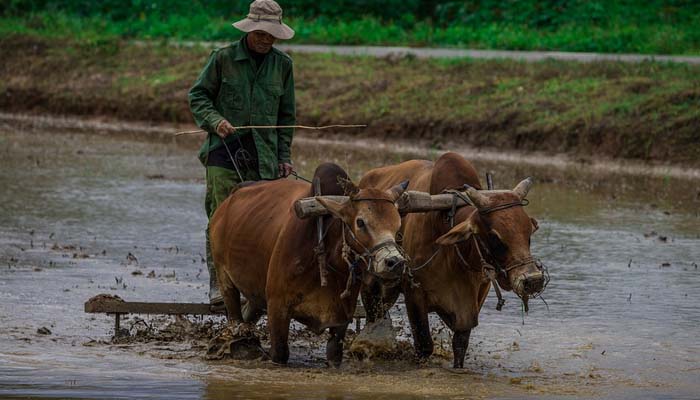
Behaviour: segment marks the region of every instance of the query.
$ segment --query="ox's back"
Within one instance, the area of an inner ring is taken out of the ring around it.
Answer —
[[[361,188],[365,188],[372,187],[385,190],[397,184],[409,180],[409,190],[417,190],[419,182],[426,181],[429,185],[429,179],[433,164],[431,161],[423,160],[410,160],[399,164],[372,169],[365,174],[358,185]]]
[[[477,171],[473,165],[463,157],[456,153],[448,152],[443,155],[436,161],[431,173],[430,187],[426,188],[432,194],[437,194],[447,189],[461,189],[464,184],[468,184],[477,189],[481,189]]]
[[[394,165],[372,169],[365,174],[359,184],[360,188],[374,187],[380,189],[387,189],[405,180],[409,180],[409,190],[428,192],[435,195],[446,189],[454,189],[461,188],[465,183],[478,189],[481,188],[476,170],[471,163],[457,153],[447,152],[434,162],[426,160],[410,160]]]

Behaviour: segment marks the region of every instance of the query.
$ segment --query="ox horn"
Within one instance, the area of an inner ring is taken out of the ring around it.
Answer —
[[[480,193],[478,190],[470,186],[467,186],[465,192],[466,194],[478,209],[486,208],[488,205],[488,198]]]
[[[524,200],[527,195],[530,189],[533,184],[533,180],[530,176],[519,183],[513,190],[514,194],[516,194],[517,195],[519,199]]]
[[[389,193],[394,199],[396,202],[407,189],[409,185],[409,180],[406,180],[392,187],[388,190]]]
[[[338,176],[337,179],[338,184],[343,190],[346,196],[350,196],[351,197],[357,195],[358,192],[359,194],[360,189],[349,179]]]

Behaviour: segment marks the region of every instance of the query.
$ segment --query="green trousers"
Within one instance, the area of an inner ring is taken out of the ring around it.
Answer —
[[[234,187],[241,182],[239,177],[235,170],[214,166],[206,167],[206,183],[205,206],[205,211],[209,221],[219,206],[229,195]],[[206,233],[206,252],[207,266],[210,276],[210,301],[213,293],[218,293],[218,285],[216,277],[216,271],[211,253],[209,229],[209,224],[207,224]],[[244,168],[241,172],[245,181],[256,181],[261,179],[258,172],[250,169],[246,170]]]

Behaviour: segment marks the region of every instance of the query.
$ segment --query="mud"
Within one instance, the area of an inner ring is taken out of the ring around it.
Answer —
[[[281,368],[264,359],[206,361],[210,341],[225,326],[222,318],[123,317],[122,326],[130,336],[113,341],[113,317],[83,313],[83,302],[101,292],[130,301],[205,302],[208,279],[204,259],[203,171],[195,156],[199,138],[167,139],[178,126],[113,125],[105,121],[54,120],[1,116],[0,123],[0,348],[0,397],[165,398],[591,398],[693,398],[700,389],[696,380],[700,353],[696,335],[700,312],[693,304],[700,293],[700,216],[698,212],[700,180],[694,175],[594,167],[599,161],[553,163],[548,159],[490,158],[487,153],[454,147],[472,159],[480,171],[494,170],[497,188],[509,187],[529,174],[537,178],[527,211],[539,221],[540,229],[533,238],[533,252],[549,266],[552,280],[545,297],[549,305],[533,300],[529,315],[524,315],[515,296],[507,292],[504,311],[495,312],[495,298],[489,296],[472,336],[465,370],[451,370],[450,331],[435,318],[431,322],[437,353],[423,364],[409,356],[410,334],[401,303],[389,311],[397,333],[398,359],[347,356],[340,370],[325,367],[325,335],[318,336],[293,323],[290,365]],[[433,159],[440,151],[413,145],[360,143],[300,136],[293,150],[300,174],[309,177],[320,160],[337,162],[356,177],[368,168],[419,156]],[[263,321],[255,330],[263,350],[270,348]],[[50,336],[38,333],[40,327],[51,331]]]
[[[390,319],[386,318],[366,325],[354,339],[350,341],[349,353],[359,359],[375,359],[379,358],[390,359],[406,358],[407,353],[412,356],[412,352],[409,346],[408,353],[405,346],[401,346],[395,337],[400,333],[400,329],[394,329]]]

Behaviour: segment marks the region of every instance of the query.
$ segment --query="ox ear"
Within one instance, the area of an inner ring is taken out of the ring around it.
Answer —
[[[345,220],[347,215],[347,205],[345,204],[321,197],[316,197],[316,200],[325,208],[329,211],[331,215],[335,217],[340,219]]]
[[[437,239],[436,243],[443,246],[452,245],[470,238],[472,234],[478,233],[478,229],[472,218],[468,218],[467,220],[462,222],[454,227],[447,233]]]
[[[394,202],[396,202],[407,189],[409,184],[409,180],[406,180],[390,188],[387,192],[390,195]]]
[[[351,180],[343,177],[338,176],[337,179],[338,184],[343,190],[346,196],[354,196],[358,194],[360,190]]]
[[[530,219],[531,219],[532,226],[533,228],[532,233],[534,233],[539,229],[539,225],[536,219],[531,217]]]
[[[533,184],[533,178],[529,177],[519,183],[513,190],[513,192],[517,195],[519,199],[524,200],[527,195],[530,189]]]

